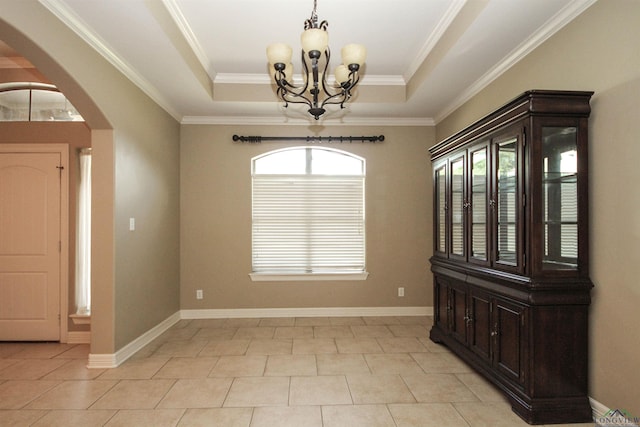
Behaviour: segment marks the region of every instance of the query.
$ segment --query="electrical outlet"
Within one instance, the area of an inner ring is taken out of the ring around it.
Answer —
[[[404,287],[398,287],[398,297],[404,297]]]
[[[203,290],[196,290],[196,299],[201,300],[203,299]]]

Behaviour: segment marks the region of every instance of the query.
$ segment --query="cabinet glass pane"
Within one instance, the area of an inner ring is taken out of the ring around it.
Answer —
[[[487,219],[486,215],[487,209],[487,147],[483,149],[473,152],[471,156],[471,230],[471,256],[477,259],[487,260]]]
[[[552,270],[557,269],[576,269],[578,256],[578,218],[577,175],[577,142],[576,127],[544,127],[542,131],[543,203],[543,219],[544,247],[543,268]]]
[[[435,250],[439,252],[446,252],[446,203],[445,199],[446,191],[446,182],[445,178],[446,174],[446,170],[444,166],[436,170],[435,175],[435,189],[436,193],[435,197],[436,211],[436,225],[435,230],[437,235],[435,237]]]
[[[451,252],[456,255],[464,255],[464,235],[463,231],[464,209],[464,161],[462,158],[451,163],[452,177],[451,201],[452,219],[452,248]]]
[[[498,145],[497,166],[498,170],[497,183],[497,242],[498,246],[497,257],[498,261],[516,264],[517,258],[517,225],[516,221],[517,215],[517,139],[513,138]]]

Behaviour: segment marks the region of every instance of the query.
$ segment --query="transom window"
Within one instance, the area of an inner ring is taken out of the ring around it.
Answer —
[[[252,159],[252,280],[294,280],[322,276],[339,279],[365,279],[365,223],[364,196],[365,160],[352,154],[334,149],[315,147],[297,147],[270,152]]]

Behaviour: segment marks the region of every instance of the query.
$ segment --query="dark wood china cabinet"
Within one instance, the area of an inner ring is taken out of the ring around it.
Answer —
[[[431,339],[448,347],[501,389],[509,399],[515,412],[530,424],[585,422],[593,420],[588,395],[588,316],[592,283],[589,277],[587,132],[591,92],[531,90],[525,93],[468,127],[429,149],[434,171],[434,254],[430,261],[434,277],[434,324],[430,333]]]

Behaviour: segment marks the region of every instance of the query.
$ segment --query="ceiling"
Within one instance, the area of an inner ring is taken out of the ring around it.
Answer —
[[[300,104],[286,108],[276,99],[274,86],[270,82],[265,49],[268,44],[281,41],[299,50],[304,21],[311,16],[312,0],[39,0],[45,6],[181,123],[259,124],[276,123],[311,123],[313,119]],[[318,18],[329,22],[329,46],[336,55],[331,61],[331,69],[340,63],[339,50],[347,43],[366,44],[368,56],[355,97],[344,110],[332,107],[321,120],[326,123],[431,125],[438,122],[591,5],[593,0],[317,0]]]

